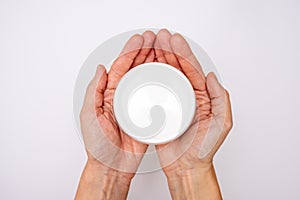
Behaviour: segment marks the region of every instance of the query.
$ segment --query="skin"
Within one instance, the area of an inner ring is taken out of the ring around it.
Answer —
[[[222,199],[213,166],[213,158],[232,127],[232,117],[229,96],[228,92],[224,89],[218,81],[214,73],[209,73],[206,78],[200,64],[192,53],[191,49],[185,39],[179,34],[172,35],[169,31],[162,29],[157,35],[155,43],[155,51],[158,61],[172,65],[184,73],[191,83],[195,92],[196,98],[196,112],[192,124],[185,134],[177,139],[167,144],[159,145],[156,146],[157,152],[162,164],[164,172],[167,178],[171,194],[173,199]],[[188,149],[176,161],[169,165],[164,166],[163,160],[168,157],[187,141],[189,140],[189,137],[193,137],[192,143]],[[218,134],[221,129],[220,136],[211,150],[204,155],[201,155],[201,145],[206,145],[202,143],[207,134]],[[167,154],[159,151],[164,148],[168,148]],[[196,134],[193,133],[197,130]]]
[[[99,66],[95,76],[89,85],[87,89],[84,105],[80,115],[82,131],[85,138],[91,135],[90,125],[95,119],[103,129],[105,136],[120,149],[138,154],[130,159],[115,154],[112,159],[117,156],[119,158],[113,161],[116,166],[128,166],[136,170],[142,158],[142,154],[146,151],[147,145],[137,142],[125,134],[117,125],[113,113],[112,100],[114,92],[120,80],[125,73],[132,68],[142,63],[155,61],[170,64],[185,74],[190,81],[195,92],[197,105],[195,117],[191,126],[184,135],[170,143],[156,146],[157,152],[160,159],[163,170],[167,178],[172,199],[222,199],[213,164],[213,157],[226,137],[232,126],[232,120],[230,104],[228,92],[222,87],[213,73],[209,73],[206,77],[204,74],[199,63],[193,54],[188,44],[182,36],[178,34],[173,35],[168,31],[163,29],[155,36],[152,32],[148,31],[140,35],[135,35],[129,39],[122,52],[112,66],[108,74],[103,66]],[[75,200],[83,199],[87,200],[98,199],[126,199],[131,181],[135,174],[134,172],[124,172],[111,168],[100,162],[87,150],[88,160],[80,180]],[[221,130],[220,136],[211,150],[206,154],[201,153],[200,148],[207,134],[219,134],[213,132],[217,130]],[[164,163],[165,158],[172,156],[174,152],[178,151],[178,147],[184,146],[185,141],[191,139],[192,143],[187,150],[176,161],[169,164]],[[101,146],[99,151],[107,150],[107,146]],[[200,127],[194,135],[194,127]],[[211,126],[221,125],[221,127],[213,127]],[[85,139],[87,145],[89,138]],[[162,151],[167,148],[169,151]]]
[[[130,165],[131,168],[136,170],[142,158],[141,154],[145,153],[148,145],[140,143],[125,134],[118,126],[115,118],[113,114],[113,97],[117,84],[125,73],[132,68],[140,64],[147,62],[153,62],[155,57],[152,47],[155,39],[154,32],[147,31],[141,35],[135,35],[131,37],[124,47],[120,55],[113,64],[108,74],[103,66],[98,66],[95,76],[87,88],[84,104],[80,116],[82,131],[87,148],[89,148],[89,142],[95,138],[89,138],[91,134],[90,124],[96,119],[101,127],[103,127],[103,132],[107,138],[119,148],[123,150],[137,154],[137,156],[129,159],[121,154],[112,156],[111,159],[118,156],[115,166],[120,167],[126,167]],[[100,162],[92,155],[97,149],[92,152],[87,151],[88,157],[87,163],[82,175],[80,181],[75,199],[78,200],[107,199],[126,199],[131,180],[135,174],[130,172],[122,172],[111,168]],[[107,150],[108,146],[99,146],[100,151]]]

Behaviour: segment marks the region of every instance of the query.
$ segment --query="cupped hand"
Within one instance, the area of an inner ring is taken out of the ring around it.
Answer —
[[[195,116],[191,125],[187,131],[182,136],[171,142],[166,144],[156,146],[157,152],[163,169],[166,174],[181,173],[198,168],[203,168],[210,167],[212,164],[213,157],[219,148],[232,127],[232,117],[229,96],[228,92],[222,87],[214,73],[209,73],[206,77],[204,74],[200,64],[197,60],[187,42],[180,34],[176,34],[172,35],[168,30],[162,29],[157,35],[154,46],[156,57],[156,61],[169,64],[173,66],[185,74],[191,83],[195,93],[196,101],[196,107]],[[185,149],[179,157],[178,159],[171,163],[165,163],[163,162],[177,153],[181,149]],[[190,145],[187,141],[191,141]],[[187,149],[185,145],[189,145]],[[163,149],[169,149],[166,151]]]
[[[80,114],[81,127],[86,149],[88,153],[88,159],[112,169],[129,172],[129,176],[133,176],[142,158],[143,152],[144,154],[148,146],[133,139],[124,133],[120,128],[117,123],[113,113],[113,98],[115,90],[120,80],[127,71],[140,64],[147,62],[153,62],[155,58],[154,52],[152,48],[155,38],[154,32],[147,31],[140,35],[135,35],[130,38],[124,47],[120,55],[113,63],[109,72],[107,74],[104,66],[98,66],[96,73],[93,79],[90,83],[86,91],[85,101]]]

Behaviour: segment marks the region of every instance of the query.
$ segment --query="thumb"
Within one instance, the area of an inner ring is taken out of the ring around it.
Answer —
[[[216,98],[220,97],[224,95],[225,90],[219,82],[214,72],[210,72],[207,76],[206,82],[208,91],[211,98]]]
[[[210,72],[207,76],[206,80],[206,84],[209,95],[211,102],[211,106],[212,118],[208,132],[205,137],[201,146],[199,157],[202,158],[206,157],[209,153],[213,156],[222,143],[224,141],[232,126],[232,117],[229,97],[228,93],[222,86],[217,79],[214,73]]]
[[[94,112],[96,105],[98,108],[98,105],[103,103],[103,93],[106,87],[107,79],[107,75],[105,67],[103,65],[99,65],[93,78],[89,84],[86,90],[86,92],[84,102],[82,109],[82,112]],[[97,106],[96,104],[97,102]]]
[[[206,83],[211,102],[211,111],[214,117],[225,122],[225,124],[224,125],[230,129],[232,125],[232,115],[229,94],[225,88],[220,84],[216,76],[213,72],[210,72],[207,76]]]

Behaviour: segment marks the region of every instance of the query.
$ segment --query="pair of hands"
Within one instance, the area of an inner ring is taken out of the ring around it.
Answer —
[[[221,145],[230,130],[232,126],[232,117],[228,92],[224,89],[218,81],[213,72],[205,76],[199,63],[194,55],[185,39],[179,34],[172,35],[168,30],[163,29],[159,31],[157,35],[150,31],[146,31],[141,35],[135,35],[130,38],[124,47],[119,57],[114,61],[108,74],[103,66],[98,66],[95,76],[87,88],[84,104],[80,116],[82,130],[88,153],[88,162],[103,168],[108,172],[114,171],[117,174],[121,174],[122,180],[129,181],[133,178],[135,171],[138,167],[143,155],[146,151],[148,146],[133,139],[119,128],[113,113],[113,96],[116,88],[122,76],[132,68],[143,63],[150,62],[162,62],[173,66],[185,74],[191,83],[195,92],[196,100],[196,112],[191,126],[181,137],[169,143],[155,146],[164,172],[168,178],[180,176],[188,176],[201,169],[209,171],[212,167],[213,156]],[[99,145],[98,149],[90,150],[89,145],[97,146],[97,140],[92,136],[95,136],[91,124],[100,126],[102,134],[121,151],[113,151],[110,162],[115,166],[111,168],[98,161],[104,151],[109,151],[110,146],[106,148],[106,143],[102,141],[102,145]],[[178,159],[171,163],[164,164],[164,161],[177,152],[179,148],[185,145],[186,141],[191,141],[190,145]],[[113,168],[123,167],[130,168],[130,171],[124,172],[119,171]],[[128,156],[119,152],[129,152],[136,156]],[[167,147],[169,151],[160,151]]]

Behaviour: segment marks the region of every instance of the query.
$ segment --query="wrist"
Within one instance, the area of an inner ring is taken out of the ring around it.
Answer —
[[[108,199],[126,199],[132,178],[133,176],[127,174],[129,173],[120,172],[116,170],[110,168],[100,163],[93,160],[88,160],[87,162],[80,181],[75,199],[78,200],[92,200],[99,199],[103,200]]]
[[[99,177],[106,177],[111,178],[118,179],[119,183],[125,184],[126,185],[130,185],[130,183],[135,174],[133,173],[123,172],[109,167],[103,164],[97,160],[95,159],[88,159],[86,165],[86,170]]]
[[[188,165],[181,166],[183,165],[176,165],[178,164],[168,166],[164,168],[163,169],[164,172],[167,178],[177,178],[175,177],[181,178],[198,175],[197,176],[206,174],[207,173],[211,172],[211,170],[214,170],[214,167],[212,162],[204,162],[198,161],[200,162],[193,162],[193,164],[186,166]]]
[[[165,173],[167,178],[168,183],[171,195],[173,200],[182,199],[187,199],[196,200],[200,199],[202,200],[211,199],[218,200],[222,199],[221,194],[215,173],[214,168],[212,163],[204,165],[200,164],[195,165],[195,167],[187,169],[174,169]]]

